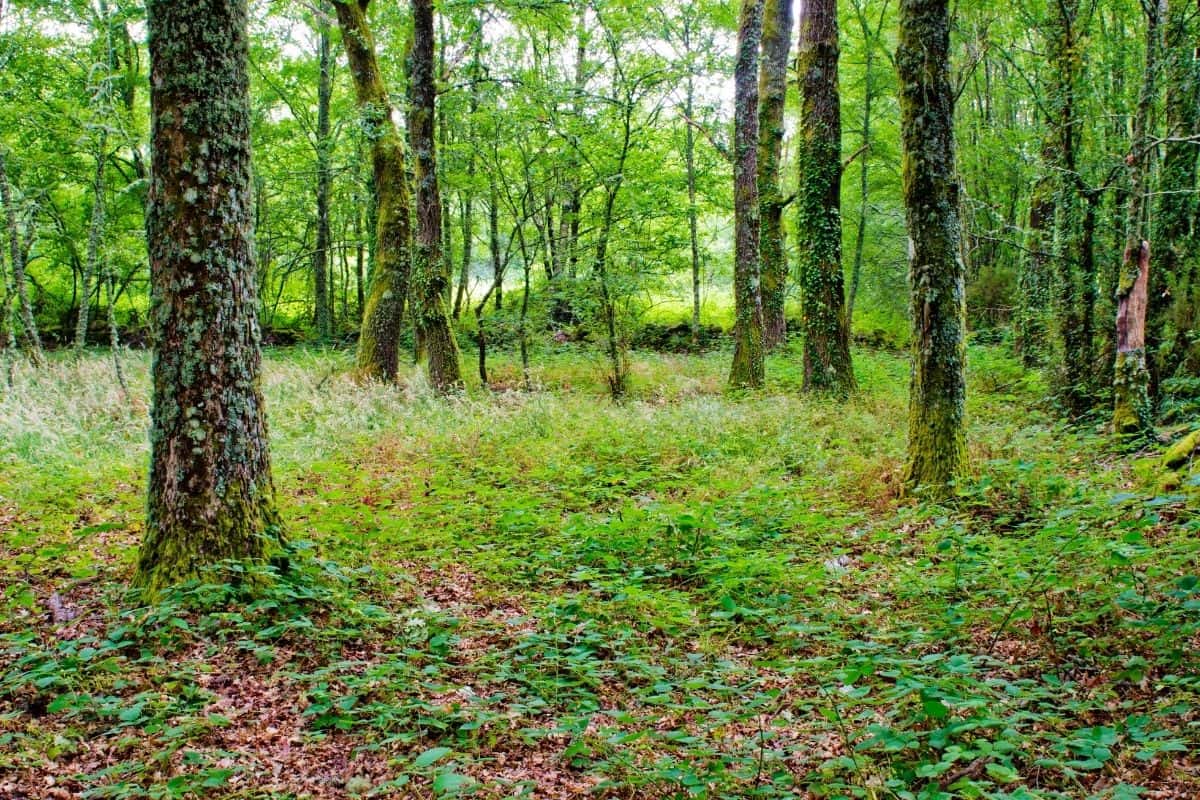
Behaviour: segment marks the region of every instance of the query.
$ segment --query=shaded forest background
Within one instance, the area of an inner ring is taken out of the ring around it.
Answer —
[[[737,21],[729,4],[515,3],[441,5],[436,22],[437,138],[450,306],[464,347],[483,325],[493,341],[547,349],[566,339],[601,339],[591,270],[598,237],[604,236],[621,344],[684,348],[710,341],[731,325],[732,246],[729,82]],[[1154,265],[1186,258],[1171,286],[1159,283],[1150,316],[1170,372],[1152,377],[1187,395],[1196,367],[1193,303],[1197,81],[1195,6],[1156,10],[1135,1],[1005,4],[974,1],[957,4],[951,38],[970,331],[976,340],[1011,343],[1029,364],[1050,363],[1061,373],[1057,395],[1069,412],[1081,413],[1106,399],[1114,360],[1114,299],[1128,227],[1129,157],[1146,58],[1147,12],[1166,13],[1156,35],[1162,55],[1150,119],[1154,143],[1146,217],[1156,227]],[[24,285],[8,282],[7,308],[18,314],[26,290],[32,321],[48,344],[109,341],[109,313],[125,344],[146,343],[148,282],[143,217],[147,180],[147,65],[141,4],[118,2],[8,3],[0,31],[0,149],[5,161],[6,250],[27,262]],[[297,3],[257,2],[250,11],[256,250],[262,325],[268,343],[349,341],[356,336],[375,256],[370,141],[360,118],[333,11]],[[909,336],[895,52],[897,3],[887,0],[851,0],[840,5],[844,266],[854,336],[861,342],[901,348]],[[372,4],[370,22],[399,122],[406,109],[412,17],[402,4]],[[795,132],[800,97],[793,84],[787,98],[782,194],[793,195],[798,183]],[[785,247],[795,264],[796,214],[784,208]],[[619,175],[613,215],[605,221],[606,198]],[[698,221],[694,261],[688,227],[693,207]],[[693,269],[699,282],[699,320],[693,320]],[[689,200],[688,150],[692,151],[694,206]],[[796,289],[789,282],[789,314],[796,316]]]

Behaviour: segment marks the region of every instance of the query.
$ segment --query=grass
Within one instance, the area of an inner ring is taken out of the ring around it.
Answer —
[[[345,352],[269,351],[265,378],[277,488],[290,535],[301,548],[288,573],[248,583],[225,571],[146,608],[124,593],[141,529],[148,361],[130,354],[131,397],[116,390],[103,354],[20,371],[0,405],[0,797],[533,797],[1182,798],[1200,795],[1197,650],[1200,621],[1194,493],[1157,493],[1152,454],[1116,451],[1096,432],[1062,426],[1040,405],[1043,383],[994,348],[971,351],[971,474],[953,504],[937,508],[899,497],[908,365],[891,354],[856,352],[860,392],[847,403],[801,397],[797,353],[772,356],[768,391],[741,397],[723,392],[727,356],[634,356],[633,400],[618,407],[606,401],[601,360],[568,345],[535,354],[537,392],[516,392],[521,373],[511,354],[498,354],[491,392],[472,385],[461,399],[437,401],[413,370],[398,388],[353,384]]]

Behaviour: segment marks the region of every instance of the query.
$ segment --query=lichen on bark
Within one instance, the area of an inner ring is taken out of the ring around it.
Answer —
[[[743,0],[739,21],[737,56],[735,68],[734,178],[735,242],[734,287],[735,314],[734,329],[735,346],[729,381],[732,388],[760,388],[765,382],[763,354],[764,349],[759,254],[760,216],[757,185],[758,105],[757,69],[762,20],[762,0]]]
[[[245,0],[198,0],[188,3],[154,0],[148,3],[149,46],[151,58],[152,171],[146,215],[151,275],[151,320],[154,348],[152,369],[151,456],[146,530],[133,583],[153,594],[165,586],[200,576],[207,566],[233,559],[259,560],[283,540],[274,496],[260,378],[261,362],[252,235],[250,137]]]
[[[788,0],[764,0],[763,10],[761,58],[759,77],[759,139],[756,165],[760,215],[760,265],[764,348],[771,351],[786,339],[785,305],[787,290],[788,264],[784,242],[783,213],[785,203],[781,188],[781,169],[785,103],[788,77],[787,64],[792,26],[792,3]]]

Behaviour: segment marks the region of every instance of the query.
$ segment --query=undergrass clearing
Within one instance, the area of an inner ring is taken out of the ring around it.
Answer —
[[[1200,796],[1196,492],[1156,492],[1151,451],[1126,453],[1092,430],[1066,427],[1038,405],[1043,382],[992,347],[971,350],[970,441],[974,473],[951,506],[929,506],[899,497],[908,365],[898,355],[856,351],[860,394],[845,402],[801,398],[798,352],[771,356],[767,392],[734,397],[723,390],[728,355],[634,355],[631,401],[608,402],[600,359],[568,345],[536,354],[535,391],[524,393],[513,355],[498,353],[491,391],[475,385],[449,403],[433,397],[414,368],[397,388],[353,384],[344,351],[268,350],[265,383],[277,487],[294,552],[259,581],[228,570],[145,608],[124,593],[142,526],[148,358],[128,353],[129,398],[115,386],[106,354],[58,358],[44,371],[22,368],[0,403],[0,796],[111,798],[537,797],[1186,798]]]

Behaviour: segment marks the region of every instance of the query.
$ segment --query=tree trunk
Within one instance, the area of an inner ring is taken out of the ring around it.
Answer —
[[[88,329],[93,280],[98,272],[97,268],[101,240],[105,223],[105,201],[104,170],[107,157],[107,129],[103,121],[94,153],[95,161],[95,170],[92,189],[93,203],[88,236],[86,257],[79,295],[79,305],[74,342],[74,348],[78,351],[85,347]]]
[[[758,107],[757,65],[762,23],[762,0],[742,0],[739,22],[735,69],[734,176],[735,248],[734,281],[735,319],[734,326],[735,347],[729,382],[734,388],[759,388],[764,384],[763,341],[763,322],[759,267],[759,245],[760,223],[757,183]]]
[[[499,218],[498,197],[496,185],[493,181],[490,187],[489,220],[489,242],[495,288],[495,310],[502,310],[503,277],[504,265],[501,258],[498,222]]]
[[[565,280],[575,280],[578,271],[579,251],[580,216],[582,206],[582,192],[580,184],[580,166],[577,154],[570,150],[566,169],[567,175],[563,188],[563,201],[559,217],[559,237],[558,251],[565,268],[558,270],[558,284],[553,288],[554,302],[551,314],[554,321],[561,324],[574,322],[575,315],[563,285]],[[576,45],[571,112],[572,125],[577,127],[583,124],[584,93],[586,86],[587,25],[587,2],[579,2],[576,14]],[[578,135],[573,129],[571,135],[577,139]]]
[[[17,212],[12,196],[11,187],[7,172],[7,163],[5,151],[0,150],[0,204],[4,208],[9,241],[13,291],[17,299],[19,318],[22,324],[24,344],[28,356],[32,363],[39,366],[44,363],[44,357],[36,322],[28,294],[26,274],[26,250],[22,245],[18,229]]]
[[[252,227],[246,0],[196,0],[190,3],[150,0],[148,10],[153,158],[147,225],[151,274],[151,316],[155,346],[148,518],[134,582],[150,592],[199,576],[204,567],[231,559],[259,559],[282,538],[274,498],[260,378],[260,358]]]
[[[605,336],[605,345],[610,367],[608,379],[611,397],[615,400],[622,400],[628,392],[628,368],[617,330],[615,299],[612,295],[608,270],[607,248],[613,224],[616,199],[623,180],[623,165],[629,142],[628,129],[626,124],[626,138],[621,160],[622,166],[613,180],[612,186],[606,190],[604,211],[597,240],[594,270],[599,289]]]
[[[878,26],[873,33],[868,23],[864,7],[856,2],[856,12],[862,36],[865,55],[863,93],[864,97],[861,146],[863,152],[859,164],[860,202],[856,231],[854,257],[846,307],[846,328],[852,335],[855,302],[857,298],[863,264],[869,207],[869,153],[871,145],[871,134],[873,102],[875,95],[873,68],[876,43],[883,25],[886,4],[881,12]]]
[[[842,229],[840,212],[841,158],[841,127],[839,89],[837,77],[839,56],[836,0],[806,0],[801,10],[798,60],[802,93],[802,110],[799,142],[800,187],[797,194],[800,273],[802,306],[804,390],[846,395],[854,387],[841,258]]]
[[[903,192],[909,241],[909,275],[912,298],[913,341],[909,407],[909,432],[905,482],[911,489],[924,488],[936,496],[948,494],[965,466],[965,271],[960,252],[959,188],[956,181],[953,127],[953,93],[949,78],[949,39],[950,19],[948,0],[900,0],[900,37],[896,57],[900,85]]]
[[[14,370],[17,350],[16,321],[12,306],[14,290],[4,265],[5,256],[3,250],[0,250],[0,281],[3,285],[3,303],[0,307],[0,324],[3,324],[4,348],[3,355],[5,378],[6,385],[10,388],[14,385]]]
[[[1055,5],[1048,27],[1048,56],[1051,78],[1047,101],[1054,144],[1051,148],[1053,173],[1056,177],[1056,193],[1054,210],[1053,257],[1055,269],[1057,331],[1060,350],[1061,367],[1056,381],[1062,402],[1072,416],[1082,415],[1091,408],[1094,396],[1095,373],[1094,312],[1097,294],[1094,261],[1086,228],[1085,188],[1078,168],[1081,128],[1077,103],[1081,70],[1080,0],[1063,0]]]
[[[1165,32],[1164,73],[1167,81],[1164,107],[1167,139],[1161,171],[1159,199],[1155,213],[1154,239],[1157,243],[1158,263],[1151,276],[1147,329],[1147,348],[1150,355],[1151,397],[1158,400],[1162,381],[1173,376],[1187,357],[1190,346],[1189,337],[1200,325],[1200,251],[1195,240],[1195,226],[1200,207],[1197,201],[1197,162],[1200,155],[1200,141],[1186,139],[1200,135],[1200,60],[1193,58],[1200,28],[1197,4],[1183,0],[1170,0]]]
[[[436,161],[435,121],[434,32],[432,0],[413,0],[414,34],[411,75],[412,107],[410,115],[411,135],[414,147],[417,223],[413,254],[413,295],[418,335],[424,345],[430,382],[437,392],[448,392],[460,387],[462,382],[458,349],[446,307],[447,273],[443,265],[441,231],[442,223]]]
[[[110,260],[103,257],[100,279],[107,291],[107,318],[110,352],[114,368],[114,373],[124,396],[128,398],[129,392],[121,360],[120,334],[117,322],[115,305],[117,300],[116,283],[116,277],[113,273]]]
[[[1145,341],[1150,263],[1150,244],[1145,238],[1147,201],[1152,153],[1151,128],[1157,81],[1160,24],[1167,0],[1157,0],[1147,10],[1145,70],[1133,121],[1131,148],[1127,159],[1130,181],[1126,239],[1121,270],[1116,291],[1117,306],[1116,325],[1116,358],[1113,377],[1113,430],[1120,435],[1140,435],[1151,431],[1152,419]]]
[[[1051,285],[1051,250],[1053,243],[1051,236],[1054,217],[1054,188],[1056,180],[1051,170],[1054,161],[1052,140],[1048,137],[1042,148],[1040,163],[1043,173],[1034,184],[1030,201],[1027,244],[1018,281],[1017,308],[1014,328],[1015,348],[1026,367],[1033,367],[1041,363],[1045,355],[1044,344],[1048,333],[1047,316]]]
[[[694,76],[689,70],[686,85],[685,113],[689,121],[685,125],[685,156],[688,199],[688,211],[692,296],[691,334],[693,347],[699,347],[701,328],[701,267],[698,236],[698,216],[695,159],[695,132],[690,120],[694,118]]]
[[[402,139],[393,120],[390,99],[377,62],[374,42],[366,17],[369,0],[334,0],[366,137],[370,143],[373,168],[375,227],[374,250],[357,354],[358,372],[366,378],[394,381],[398,370],[399,345],[410,274],[411,214]]]
[[[319,341],[328,342],[332,335],[331,305],[327,278],[330,246],[330,197],[332,184],[330,107],[332,94],[332,65],[329,28],[324,14],[317,14],[318,24],[318,109],[316,139],[316,244],[313,256],[314,297],[316,330]]]
[[[474,33],[475,38],[469,76],[471,83],[468,105],[468,115],[466,135],[469,146],[466,187],[460,192],[461,212],[461,233],[463,241],[463,248],[459,279],[453,309],[453,319],[459,319],[463,308],[471,303],[468,290],[472,252],[474,225],[474,185],[476,173],[475,140],[474,124],[479,107],[479,92],[482,79],[481,71],[482,19],[476,15]]]
[[[788,76],[788,58],[792,25],[792,0],[764,0],[759,85],[759,135],[757,159],[757,183],[761,221],[760,242],[760,264],[764,349],[771,350],[783,343],[786,337],[785,308],[788,270],[782,221],[784,203],[781,188],[781,164],[784,129],[784,113]]]

